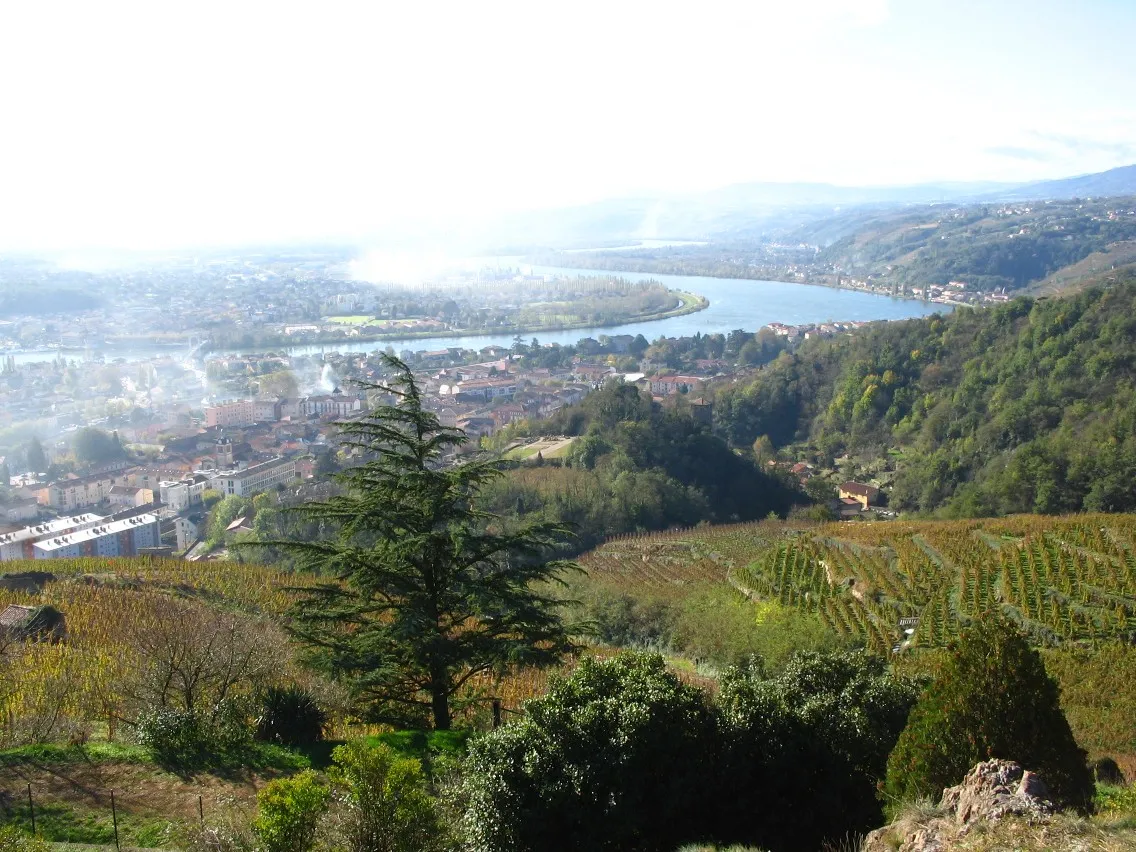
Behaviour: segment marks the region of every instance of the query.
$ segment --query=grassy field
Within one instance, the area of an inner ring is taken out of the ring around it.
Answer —
[[[514,460],[534,459],[538,453],[545,459],[553,459],[565,457],[576,437],[554,437],[539,440],[511,449],[504,454],[503,458]]]

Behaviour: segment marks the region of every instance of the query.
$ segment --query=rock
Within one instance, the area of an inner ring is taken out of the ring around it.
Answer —
[[[974,766],[960,785],[945,789],[936,813],[923,815],[906,814],[896,822],[870,833],[861,847],[862,852],[946,852],[977,823],[995,821],[1010,815],[1045,821],[1054,810],[1047,786],[1039,775],[1007,760],[991,760]]]
[[[1052,812],[1052,804],[1049,800],[1046,785],[1036,773],[1026,771],[1015,762],[1003,760],[992,760],[975,766],[960,785],[945,789],[940,807],[948,812],[961,827],[979,820],[993,820],[1008,815],[1043,816]]]

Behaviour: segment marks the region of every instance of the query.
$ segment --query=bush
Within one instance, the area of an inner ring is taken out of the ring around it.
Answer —
[[[681,683],[658,655],[624,654],[607,661],[585,660],[569,678],[555,682],[546,696],[526,704],[527,716],[473,743],[466,766],[466,830],[470,848],[479,852],[527,852],[531,850],[672,850],[686,843],[750,844],[773,850],[812,850],[876,826],[882,818],[875,790],[919,689],[913,682],[888,675],[884,662],[861,653],[810,653],[791,658],[778,675],[768,677],[759,659],[726,673],[716,705],[707,707],[700,691]]]
[[[331,774],[341,792],[345,810],[340,830],[342,837],[341,847],[352,852],[431,852],[442,848],[444,834],[437,805],[427,790],[420,763],[416,760],[398,757],[393,750],[382,744],[371,746],[359,740],[336,748],[333,752],[334,765]]]
[[[672,850],[684,842],[699,840],[707,833],[706,782],[712,770],[714,719],[699,690],[681,683],[666,667],[660,655],[626,653],[605,662],[586,658],[571,676],[555,681],[545,697],[528,702],[526,718],[498,729],[472,745],[466,768],[466,827],[470,849],[498,852],[577,850]]]
[[[298,685],[292,685],[285,687],[270,687],[263,695],[255,734],[258,740],[290,745],[310,744],[322,740],[327,719],[326,715],[313,695]]]
[[[879,826],[883,815],[876,796],[877,785],[883,778],[889,753],[895,745],[919,692],[915,681],[890,675],[883,660],[861,652],[799,653],[775,676],[767,676],[760,661],[755,659],[724,674],[717,702],[721,729],[721,754],[716,775],[717,838],[724,841],[750,843],[776,850],[817,849]]]
[[[153,708],[139,715],[135,729],[135,740],[152,754],[157,761],[166,765],[190,768],[208,764],[215,764],[247,753],[253,742],[252,732],[244,702],[233,699],[226,699],[218,704],[208,718],[199,713],[168,707]]]
[[[136,720],[135,739],[161,763],[182,766],[195,765],[200,762],[206,748],[206,739],[201,722],[193,712],[164,707],[147,710]]]
[[[258,814],[253,824],[253,830],[267,852],[306,852],[315,846],[316,831],[329,797],[329,789],[320,783],[313,770],[306,770],[291,778],[277,779],[266,785],[257,795]]]
[[[1117,762],[1112,757],[1105,757],[1095,761],[1093,765],[1093,774],[1095,779],[1098,783],[1116,786],[1120,786],[1125,784],[1125,778]]]
[[[1092,809],[1094,782],[1083,751],[1077,744],[1059,704],[1058,686],[1047,674],[1040,657],[1011,624],[992,617],[964,630],[959,640],[950,645],[942,670],[917,703],[888,763],[886,790],[892,799],[938,798],[945,787],[958,784],[975,764],[993,758],[1009,759],[1040,773],[1059,803],[1087,813]]]

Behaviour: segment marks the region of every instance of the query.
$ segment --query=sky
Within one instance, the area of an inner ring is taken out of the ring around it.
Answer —
[[[112,247],[142,249],[289,239],[366,239],[440,222],[451,226],[511,211],[580,204],[611,197],[678,194],[749,181],[823,182],[857,185],[979,180],[1024,181],[1087,173],[1136,162],[1135,1],[1119,0],[830,0],[639,2],[572,0],[390,2],[56,2],[37,0],[0,8],[0,250]]]

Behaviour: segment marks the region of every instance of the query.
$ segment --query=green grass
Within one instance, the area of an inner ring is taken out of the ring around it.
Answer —
[[[72,765],[80,763],[113,762],[161,764],[149,750],[138,745],[102,742],[95,742],[81,746],[73,745],[40,744],[23,746],[0,751],[0,766],[39,765]],[[244,770],[282,774],[291,774],[311,767],[311,760],[304,751],[268,743],[255,743],[249,748],[233,754],[215,755],[212,760],[199,766],[185,767],[174,765],[162,767],[174,771],[189,769],[198,769],[215,774],[224,775],[236,770]]]
[[[113,820],[109,806],[105,809],[79,808],[57,803],[41,804],[35,804],[35,820],[36,834],[44,840],[53,843],[73,843],[97,845],[113,845],[115,841]],[[170,841],[172,822],[159,817],[148,817],[118,812],[119,843],[141,848],[159,848]],[[12,825],[26,834],[31,834],[31,817],[28,805],[24,803],[12,807],[0,816],[0,826]]]
[[[72,764],[85,762],[116,761],[138,763],[154,763],[153,758],[147,749],[138,745],[103,742],[95,742],[81,745],[36,744],[0,750],[0,766],[14,766],[24,764]]]
[[[421,761],[427,770],[434,759],[440,756],[456,757],[463,754],[471,734],[469,730],[434,731],[401,730],[365,737],[365,741],[372,745],[385,744],[403,756],[416,758]],[[295,751],[303,754],[312,768],[323,770],[332,765],[332,750],[345,742],[340,740],[320,742],[300,747]]]
[[[1107,785],[1098,783],[1095,802],[1098,813],[1114,816],[1121,816],[1126,815],[1136,818],[1136,785],[1120,786]]]

